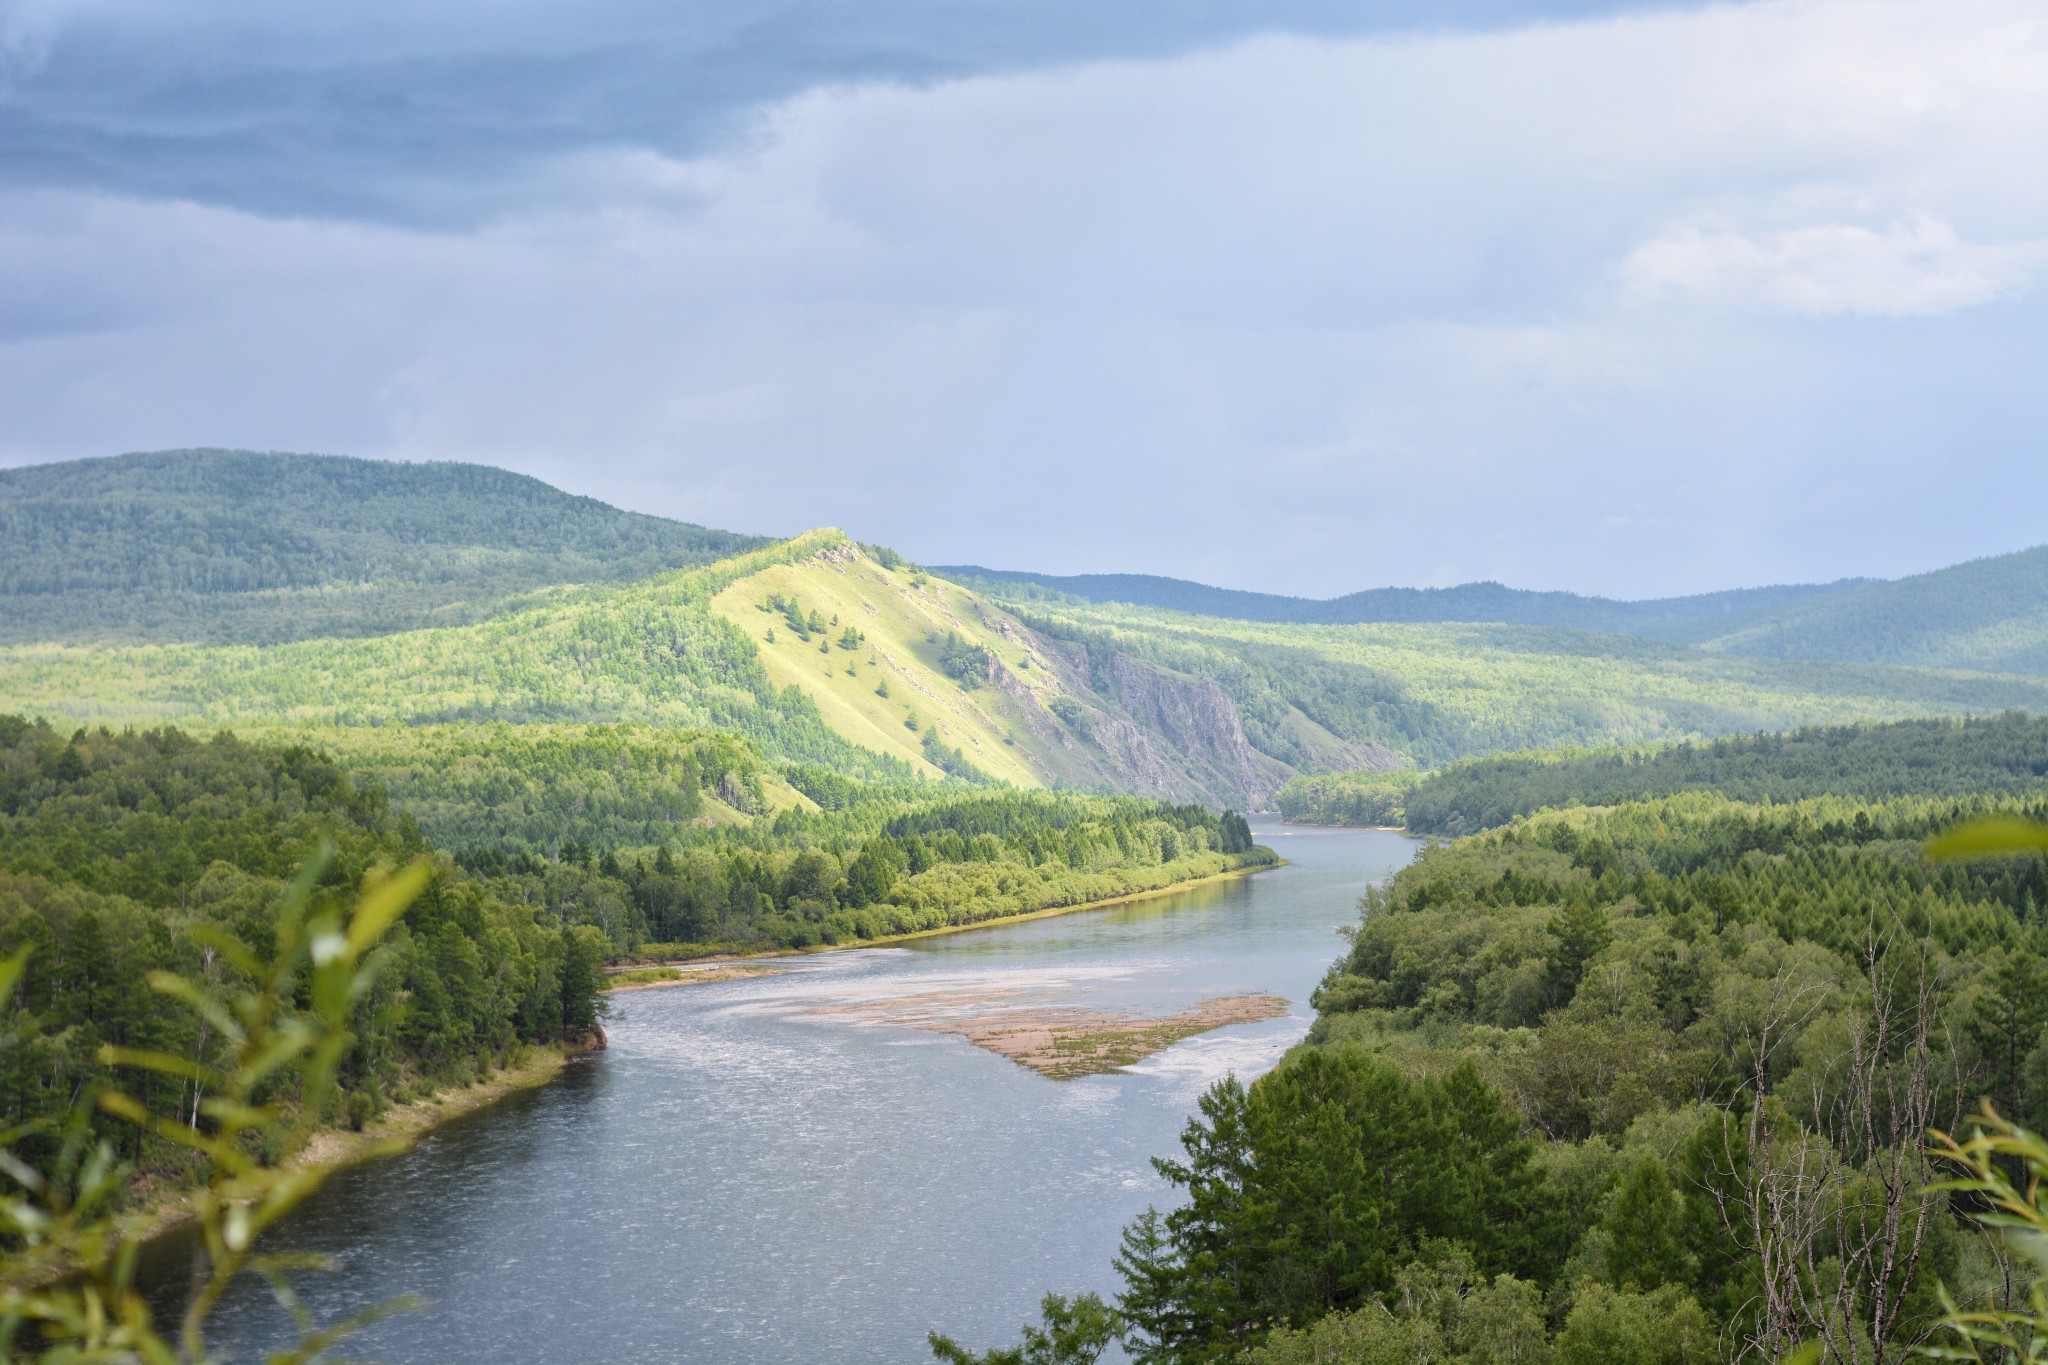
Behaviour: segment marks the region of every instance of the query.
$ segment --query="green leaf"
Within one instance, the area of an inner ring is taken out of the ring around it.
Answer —
[[[2035,853],[2048,850],[2048,825],[2010,815],[1993,815],[1967,821],[1929,839],[1923,846],[1924,856],[1937,861],[1977,859]]]
[[[204,1087],[216,1089],[223,1088],[227,1080],[217,1069],[199,1062],[161,1051],[104,1045],[95,1054],[101,1065],[135,1067],[194,1081]]]
[[[359,957],[370,949],[428,885],[437,870],[429,859],[419,858],[397,873],[366,889],[350,922],[346,943],[352,955]]]
[[[23,973],[33,945],[23,948],[0,963],[0,998],[11,994]]]

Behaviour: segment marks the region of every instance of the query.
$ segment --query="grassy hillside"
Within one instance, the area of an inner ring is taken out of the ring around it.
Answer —
[[[829,529],[703,567],[623,585],[578,585],[529,594],[524,605],[478,623],[366,638],[303,640],[274,645],[101,644],[0,647],[0,706],[88,722],[162,721],[304,733],[368,759],[392,746],[375,731],[464,725],[649,726],[725,732],[749,739],[770,766],[811,765],[865,782],[955,775],[1032,787],[1085,787],[1240,806],[1262,804],[1295,773],[1436,766],[1472,755],[1562,745],[1629,744],[1821,723],[2048,707],[2048,681],[1872,666],[1733,658],[1621,636],[1519,627],[1464,625],[1310,626],[1230,621],[1120,606],[998,602],[900,564],[891,567]]]
[[[1873,661],[2018,673],[2048,673],[2048,546],[1985,559],[1787,607],[1743,628],[1717,633],[1709,647],[1755,657]]]
[[[1400,766],[1396,763],[1348,764],[1320,759],[1303,738],[1321,734],[1351,746],[1378,746],[1415,766],[1431,767],[1478,754],[1566,745],[1629,744],[1827,723],[2048,708],[2048,681],[1860,664],[1735,658],[1623,636],[1537,628],[1459,624],[1318,626],[1230,621],[1120,605],[1011,603],[1020,618],[1047,637],[1076,640],[1097,656],[1124,654],[1217,681],[1238,705],[1250,743],[1301,771]]]
[[[731,583],[711,604],[723,619],[752,634],[767,674],[774,684],[803,691],[837,733],[928,775],[984,776],[1025,787],[1087,787],[1233,805],[1256,804],[1287,771],[1250,746],[1226,694],[1213,683],[1135,661],[1098,676],[1085,650],[1044,637],[1010,614],[963,587],[841,542],[820,552],[776,562]]]
[[[81,644],[0,647],[0,698],[26,711],[98,724],[166,721],[306,735],[369,762],[390,747],[378,730],[471,725],[640,725],[724,731],[746,737],[772,765],[812,764],[847,778],[884,782],[945,777],[1121,791],[1242,806],[1289,775],[1247,745],[1227,695],[1215,684],[1134,663],[1115,671],[1116,688],[1089,673],[1086,651],[1042,640],[972,594],[899,563],[889,568],[831,529],[700,568],[621,586],[585,585],[529,594],[524,605],[479,623],[366,638],[302,640],[272,646]],[[1367,755],[1341,749],[1350,767]]]
[[[1325,600],[1218,588],[1184,580],[1140,574],[1050,575],[955,565],[934,570],[969,585],[989,585],[1003,595],[1027,599],[1119,603],[1258,622],[1308,624],[1419,623],[1501,623],[1633,634],[1676,643],[1694,643],[1768,620],[1791,606],[1834,597],[1866,586],[1868,581],[1851,579],[1823,585],[1789,585],[1733,590],[1675,598],[1623,601],[1564,592],[1514,589],[1492,581],[1423,589],[1393,587],[1363,591]]]
[[[913,776],[909,766],[850,743],[827,725],[804,694],[771,683],[748,638],[710,610],[709,600],[731,582],[761,568],[844,540],[835,534],[787,542],[706,568],[665,575],[623,587],[582,587],[535,594],[533,604],[477,624],[358,639],[303,640],[272,646],[186,644],[21,646],[0,649],[0,694],[23,711],[90,722],[193,721],[213,726],[316,729],[495,722],[612,723],[623,721],[726,731],[749,738],[770,761],[816,763],[863,780],[900,781]]]
[[[626,512],[501,469],[453,463],[401,464],[336,457],[190,449],[0,470],[0,643],[107,641],[261,642],[371,634],[480,620],[527,591],[566,583],[631,581],[758,547],[764,540]]]
[[[1033,736],[1027,710],[1042,715],[1060,687],[1041,659],[1034,670],[1031,646],[1003,633],[1004,618],[980,611],[973,596],[929,575],[888,567],[849,544],[828,555],[772,565],[733,583],[711,601],[715,612],[754,637],[767,676],[778,686],[798,688],[812,699],[830,726],[851,740],[935,776],[954,749],[977,771],[1018,786],[1048,786],[1069,773]],[[990,686],[991,673],[1001,668],[1005,686]]]

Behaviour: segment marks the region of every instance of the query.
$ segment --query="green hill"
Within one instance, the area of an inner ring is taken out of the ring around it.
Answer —
[[[2048,708],[2048,681],[1862,661],[1771,658],[1755,612],[1799,610],[1826,621],[1844,603],[1899,602],[1898,620],[2003,573],[1987,614],[2025,603],[2026,555],[1875,587],[1762,590],[1667,602],[1661,629],[1752,621],[1708,648],[1559,626],[1415,621],[1344,623],[1250,620],[1101,602],[995,577],[955,583],[826,530],[774,544],[617,510],[493,468],[218,452],[172,452],[0,472],[0,706],[82,723],[178,723],[313,739],[377,777],[450,843],[481,839],[477,800],[534,844],[575,805],[577,827],[638,840],[676,819],[720,819],[803,804],[842,779],[887,783],[942,779],[1126,792],[1173,801],[1260,808],[1299,774],[1427,769],[1506,750],[1664,742],[1805,725]],[[1566,617],[1650,607],[1479,585],[1428,598]],[[688,762],[743,783],[687,815],[668,774]],[[530,776],[562,766],[525,753],[536,746],[601,756],[571,795]],[[748,740],[759,762],[743,764],[705,748],[718,733]],[[488,724],[508,759],[488,758],[466,727]]]
[[[1322,601],[1239,591],[1147,575],[1054,576],[963,567],[943,571],[1010,600],[1076,605],[1119,603],[1271,624],[1496,623],[1625,634],[1747,657],[1873,663],[1998,673],[2048,674],[2048,545],[1889,582],[1853,579],[1827,584],[1746,589],[1667,599],[1619,601],[1560,592],[1529,592],[1488,582],[1438,589],[1385,588]]]
[[[251,643],[371,634],[482,620],[526,592],[567,583],[624,582],[725,557],[767,541],[617,509],[502,469],[455,463],[402,464],[340,457],[187,449],[0,470],[0,643],[111,641]]]
[[[830,728],[802,692],[772,684],[759,664],[752,641],[710,611],[710,598],[731,582],[774,562],[814,552],[837,533],[777,544],[709,567],[658,576],[622,587],[581,586],[536,593],[528,603],[479,623],[360,638],[305,639],[272,645],[132,644],[35,645],[0,648],[0,692],[18,710],[82,721],[124,723],[176,720],[218,727],[345,731],[362,727],[501,722],[609,723],[627,721],[733,732],[752,740],[771,761],[817,763],[862,780],[901,781],[913,776],[909,766],[854,745]]]
[[[269,645],[104,643],[0,646],[0,693],[12,707],[76,722],[118,724],[165,722],[299,735],[331,747],[390,784],[403,803],[445,782],[417,736],[493,724],[506,740],[530,727],[634,726],[722,731],[747,738],[773,766],[803,765],[862,781],[993,778],[1021,787],[1081,787],[1219,804],[1248,805],[1292,774],[1247,744],[1227,693],[1215,683],[1129,659],[1094,675],[1085,648],[1037,639],[1013,617],[947,581],[872,557],[831,529],[705,566],[622,585],[585,585],[533,593],[518,607],[481,622],[363,638],[308,639]],[[660,823],[664,815],[628,786],[592,793],[629,824]],[[1359,766],[1375,752],[1331,741],[1337,766]],[[553,809],[538,795],[519,799],[521,811]],[[656,739],[626,739],[611,743],[658,751]],[[470,836],[445,823],[440,836],[459,843]]]
[[[2012,673],[2048,674],[2048,546],[1979,560],[1785,607],[1765,619],[1710,639],[1711,649],[1756,657],[1870,661]]]
[[[1480,624],[1390,624],[1324,626],[1234,621],[1119,605],[1011,601],[1016,616],[1044,636],[1078,643],[1106,666],[1121,656],[1215,681],[1234,700],[1250,744],[1302,773],[1352,768],[1434,767],[1479,754],[1570,745],[1634,744],[1829,723],[2048,708],[2048,680],[1868,664],[1740,658],[1622,635]],[[1384,761],[1346,764],[1334,758],[1334,746],[1378,749]]]
[[[534,591],[513,608],[479,622],[363,638],[302,639],[272,645],[98,643],[0,646],[0,706],[84,723],[158,722],[298,734],[378,766],[393,734],[422,727],[623,725],[720,731],[748,738],[773,768],[805,765],[864,781],[991,777],[1022,787],[1081,787],[1257,807],[1297,773],[1434,767],[1479,754],[1570,745],[1629,744],[1905,716],[2048,709],[2048,681],[1872,665],[1738,658],[1626,636],[1522,627],[1447,624],[1320,626],[1227,621],[1124,606],[999,601],[866,552],[830,529],[705,566],[620,585],[590,584]],[[621,820],[660,820],[634,797],[622,797]]]

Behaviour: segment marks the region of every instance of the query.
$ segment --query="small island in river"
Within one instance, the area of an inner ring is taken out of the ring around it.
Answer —
[[[826,1007],[814,1013],[847,1015],[957,1036],[1057,1081],[1124,1069],[1188,1037],[1222,1027],[1285,1015],[1289,1002],[1274,996],[1258,994],[1214,998],[1173,1014],[1151,1016],[1074,1007],[1051,1007],[998,990],[937,992],[890,1000]]]

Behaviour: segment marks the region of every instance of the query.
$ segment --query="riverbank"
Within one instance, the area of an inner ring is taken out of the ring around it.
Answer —
[[[1277,859],[1272,862],[1240,867],[1164,886],[1091,901],[1049,907],[924,930],[841,943],[764,950],[742,955],[720,954],[712,957],[609,968],[612,975],[627,979],[603,989],[607,993],[688,985],[760,974],[770,968],[745,969],[744,964],[785,957],[886,946],[964,932],[1014,925],[1058,916],[1117,907],[1169,896],[1289,865],[1287,859]],[[640,977],[641,972],[676,971],[674,978]]]
[[[781,969],[763,964],[756,965],[743,960],[711,960],[701,963],[684,962],[643,967],[631,967],[609,973],[608,984],[601,989],[601,994],[616,994],[681,985],[698,984],[776,974]]]
[[[1406,826],[1382,824],[1356,824],[1300,819],[1288,822],[1305,828],[1350,831],[1362,831],[1391,833],[1409,837],[1425,837],[1413,834]]]
[[[838,948],[880,946],[1026,922],[1094,910],[1108,909],[1178,894],[1211,884],[1219,883],[1286,866],[1288,860],[1276,858],[1273,862],[1240,867],[1169,885],[1071,905],[1043,907],[1039,909],[959,924],[863,940],[855,944],[821,945],[797,951],[810,952],[832,951]]]
[[[447,1087],[430,1096],[388,1107],[361,1130],[332,1128],[319,1130],[285,1165],[292,1170],[335,1169],[358,1161],[368,1149],[396,1138],[409,1144],[443,1123],[487,1107],[514,1094],[553,1082],[573,1057],[602,1047],[602,1041],[592,1045],[529,1047],[519,1060],[470,1085]],[[193,1219],[193,1189],[145,1189],[141,1205],[122,1214],[118,1222],[122,1238],[135,1241],[150,1241],[169,1233]]]

